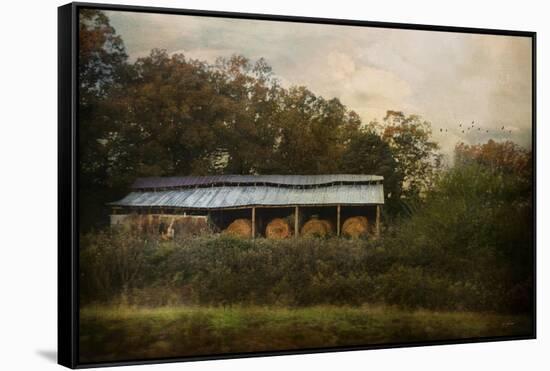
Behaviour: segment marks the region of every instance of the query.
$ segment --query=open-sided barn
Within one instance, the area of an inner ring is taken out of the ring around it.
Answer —
[[[111,218],[112,224],[128,221],[132,216],[140,221],[147,220],[149,224],[158,224],[160,233],[174,235],[174,225],[183,220],[238,235],[261,236],[276,238],[314,234],[323,236],[333,234],[355,237],[361,235],[380,235],[380,207],[384,204],[383,177],[375,175],[337,175],[237,175],[162,177],[141,178],[136,180],[130,193],[122,199],[110,204],[113,211]]]

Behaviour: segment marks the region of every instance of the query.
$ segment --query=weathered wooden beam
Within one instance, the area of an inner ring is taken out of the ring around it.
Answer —
[[[375,229],[375,233],[377,238],[380,237],[380,210],[380,205],[377,205],[376,208],[376,216]]]
[[[337,207],[337,234],[338,238],[340,236],[341,220],[341,207],[339,204]]]
[[[299,208],[297,205],[295,208],[294,229],[295,233],[294,235],[296,239],[299,235]]]
[[[251,230],[252,238],[253,240],[255,238],[256,220],[255,222],[256,216],[256,208],[254,207],[252,207],[252,226]]]

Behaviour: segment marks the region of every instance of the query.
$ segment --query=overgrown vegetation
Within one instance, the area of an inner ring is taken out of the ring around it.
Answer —
[[[81,289],[83,305],[95,302],[150,306],[194,304],[221,306],[239,305],[264,305],[305,306],[321,304],[354,305],[370,302],[393,304],[406,308],[422,308],[456,310],[526,311],[529,307],[530,282],[527,276],[518,274],[517,281],[509,276],[515,270],[512,265],[503,268],[498,257],[480,253],[458,258],[449,251],[447,258],[440,252],[435,259],[426,259],[426,253],[414,247],[405,251],[400,249],[401,245],[385,246],[390,242],[397,243],[395,238],[382,242],[303,239],[285,241],[257,240],[255,242],[216,236],[169,242],[154,240],[146,241],[126,233],[114,231],[85,237],[81,260]],[[429,252],[437,249],[428,247]]]

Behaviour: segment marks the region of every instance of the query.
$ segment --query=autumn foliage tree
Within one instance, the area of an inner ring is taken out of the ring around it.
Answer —
[[[501,172],[528,177],[532,171],[532,152],[510,141],[501,142],[497,142],[491,139],[486,143],[481,144],[469,145],[462,143],[457,144],[455,148],[455,163],[460,164],[477,163],[497,172]]]
[[[228,109],[226,99],[218,93],[216,84],[212,82],[214,78],[205,63],[193,60],[188,60],[182,55],[169,56],[165,51],[153,50],[149,56],[138,59],[131,67],[131,74],[123,86],[113,89],[111,99],[104,104],[110,108],[116,127],[109,140],[110,160],[110,181],[114,184],[122,182],[126,185],[138,176],[159,176],[195,173],[206,173],[210,170],[211,158],[216,151],[219,141],[218,133],[225,130],[224,120]]]

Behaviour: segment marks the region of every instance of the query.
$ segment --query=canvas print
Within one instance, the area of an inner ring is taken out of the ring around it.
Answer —
[[[533,38],[523,36],[297,22],[78,8],[78,296],[78,362],[88,363],[311,350],[528,337],[534,335],[533,116]]]

